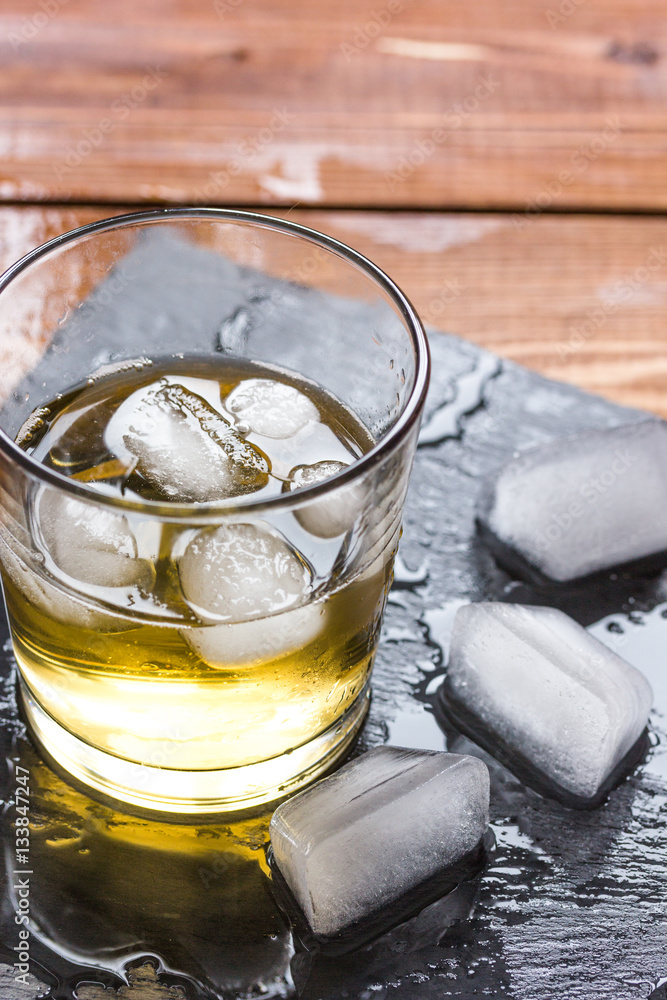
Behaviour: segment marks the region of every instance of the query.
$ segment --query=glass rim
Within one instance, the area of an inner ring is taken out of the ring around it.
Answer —
[[[21,448],[0,427],[0,450],[10,457],[35,479],[67,492],[80,499],[117,509],[166,518],[203,518],[228,513],[251,513],[289,509],[300,506],[337,488],[352,483],[377,464],[408,435],[419,419],[428,387],[430,368],[430,353],[424,327],[409,299],[388,275],[364,255],[331,236],[289,220],[239,209],[179,207],[132,212],[92,222],[64,233],[29,251],[0,275],[0,295],[18,275],[54,250],[103,231],[180,219],[196,219],[244,223],[304,238],[353,264],[386,293],[400,314],[414,349],[415,363],[414,383],[396,422],[374,446],[339,472],[316,484],[263,499],[253,499],[251,494],[203,503],[171,501],[137,500],[105,493],[88,484],[79,482],[45,466]]]

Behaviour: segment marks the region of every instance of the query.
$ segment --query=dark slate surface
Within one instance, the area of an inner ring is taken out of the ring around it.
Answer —
[[[630,1000],[663,995],[667,971],[667,603],[667,577],[604,579],[594,590],[538,592],[501,572],[474,532],[474,510],[481,479],[518,449],[569,434],[637,420],[643,416],[495,359],[471,345],[443,334],[432,337],[435,377],[410,490],[396,582],[390,598],[374,679],[374,699],[359,749],[382,742],[481,753],[455,733],[444,734],[434,716],[434,696],[443,675],[448,627],[458,601],[493,599],[552,604],[569,612],[647,673],[656,693],[651,752],[645,765],[611,795],[606,805],[591,813],[572,812],[529,791],[491,760],[492,818],[499,849],[480,882],[357,955],[332,962],[297,953],[288,968],[291,946],[259,862],[266,829],[260,816],[235,825],[174,826],[125,816],[74,791],[40,764],[16,720],[10,652],[1,655],[5,689],[0,732],[7,757],[31,769],[35,826],[31,881],[33,977],[25,987],[12,981],[13,948],[18,942],[13,900],[5,887],[0,965],[0,999],[69,998],[77,985],[79,1000],[98,1000],[105,985],[137,1000],[177,997],[176,984],[189,997],[299,997],[303,1000],[413,1000],[448,997],[511,997],[521,1000]],[[5,852],[8,875],[13,873],[12,804],[5,814]],[[6,797],[14,786],[13,765],[7,771]],[[134,983],[131,993],[121,991],[129,969]]]

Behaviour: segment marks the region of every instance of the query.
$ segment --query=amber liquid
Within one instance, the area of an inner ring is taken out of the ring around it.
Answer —
[[[173,518],[119,515],[120,555],[111,553],[111,570],[96,548],[79,553],[88,536],[69,532],[72,507],[50,509],[39,495],[27,502],[27,514],[5,521],[0,538],[0,558],[16,656],[29,691],[44,710],[69,732],[97,748],[143,766],[191,771],[239,767],[287,755],[334,725],[365,691],[388,587],[394,537],[364,573],[340,576],[347,535],[319,536],[288,513],[266,529],[286,548],[293,577],[303,571],[308,586],[290,607],[255,616],[245,605],[240,621],[219,608],[215,595],[208,595],[210,614],[184,591],[188,547],[216,529]],[[171,482],[152,475],[152,457],[142,460],[150,432],[128,449],[109,450],[109,427],[121,404],[144,387],[182,387],[205,403],[209,427],[220,413],[244,443],[236,458],[251,444],[264,462],[238,480],[240,492],[264,499],[289,489],[291,469],[325,461],[347,465],[374,443],[360,421],[329,394],[289,373],[221,359],[218,365],[187,360],[114,375],[75,390],[39,411],[18,436],[19,444],[45,464],[111,495],[132,499],[177,500]],[[317,412],[299,431],[280,438],[254,432],[242,418],[224,407],[232,392],[252,379],[269,379],[297,389]],[[117,562],[122,565],[121,584],[109,581]],[[196,588],[201,574],[190,572]]]

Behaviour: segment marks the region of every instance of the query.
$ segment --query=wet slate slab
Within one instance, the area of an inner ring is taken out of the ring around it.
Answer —
[[[375,669],[373,704],[357,751],[383,742],[478,753],[491,765],[492,819],[498,845],[492,864],[477,885],[416,925],[403,927],[361,953],[330,963],[293,950],[285,925],[271,897],[262,849],[266,839],[266,817],[254,816],[235,823],[173,824],[125,815],[74,790],[39,761],[16,718],[12,682],[13,661],[7,643],[0,657],[4,689],[0,735],[9,763],[5,780],[5,879],[2,919],[0,998],[71,997],[76,987],[79,998],[265,997],[310,1000],[419,1000],[434,997],[511,997],[517,1000],[630,1000],[663,995],[667,965],[667,576],[604,578],[593,588],[538,591],[501,571],[474,531],[474,511],[481,479],[518,449],[581,431],[639,420],[643,415],[538,376],[446,334],[432,335],[435,374],[409,495],[399,562]],[[442,731],[436,716],[436,693],[446,668],[446,645],[453,612],[460,602],[480,599],[542,603],[562,607],[647,674],[656,692],[651,751],[645,764],[594,813],[577,813],[536,796],[457,733]],[[12,790],[16,763],[30,769],[34,828],[31,862],[32,975],[20,992],[10,980],[17,938]]]
[[[667,577],[603,579],[593,588],[538,590],[511,578],[499,568],[474,531],[474,510],[481,478],[507,459],[515,450],[583,431],[642,419],[643,415],[544,379],[506,362],[493,376],[481,379],[484,402],[460,420],[461,434],[420,448],[412,481],[400,557],[409,570],[420,569],[422,582],[393,591],[374,679],[374,701],[367,733],[369,742],[385,739],[397,745],[444,747],[435,719],[434,695],[445,668],[447,641],[453,613],[461,601],[492,599],[554,605],[568,612],[646,673],[657,696],[652,722],[654,748],[642,770],[614,792],[604,807],[583,816],[525,790],[509,773],[486,757],[492,768],[492,818],[501,849],[481,886],[472,920],[406,969],[380,996],[511,996],[517,998],[645,998],[667,972],[667,900],[665,819],[667,815],[667,680]],[[460,381],[469,371],[489,372],[488,358],[472,347],[449,338],[434,340],[434,366],[455,371]],[[447,734],[448,749],[482,753],[457,733]]]

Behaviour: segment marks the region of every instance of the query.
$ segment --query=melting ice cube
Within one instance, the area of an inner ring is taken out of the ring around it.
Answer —
[[[178,384],[158,384],[139,390],[128,397],[111,418],[105,432],[105,444],[115,455],[132,461],[136,471],[167,500],[190,502],[205,502],[257,491],[268,484],[269,462],[259,449],[243,439],[229,422],[199,395]]]
[[[308,397],[293,386],[279,381],[258,378],[243,380],[229,395],[225,401],[225,408],[236,417],[239,426],[244,425],[248,428],[247,432],[278,439],[292,437],[309,422],[319,420],[319,412],[315,405]]]
[[[91,628],[103,633],[127,630],[128,625],[127,620],[99,610],[76,598],[44,577],[39,554],[28,548],[9,532],[4,525],[0,525],[0,560],[4,572],[20,592],[33,606],[52,619],[68,624]]]
[[[353,526],[363,501],[363,491],[359,485],[344,485],[332,489],[329,494],[313,500],[304,506],[295,510],[295,516],[303,528],[318,537],[331,538],[349,531]],[[310,465],[300,465],[290,471],[289,480],[291,490],[310,486],[325,480],[346,468],[348,464],[338,461],[323,461]]]
[[[222,669],[249,665],[279,658],[304,648],[321,634],[326,620],[326,606],[322,601],[259,619],[214,625],[204,625],[181,629],[180,633],[199,656],[212,668]]]
[[[323,481],[340,472],[346,467],[346,463],[337,461],[323,461],[310,465],[301,465],[294,468],[291,472],[289,478],[292,489],[307,487]]]
[[[652,703],[652,690],[643,675],[563,613],[553,608],[519,606],[492,602],[466,605],[457,612],[452,634],[450,659],[443,691],[445,709],[461,729],[529,784],[569,805],[583,807],[599,804],[619,767],[637,762],[623,759],[636,747],[646,726]]]
[[[521,570],[525,562],[553,580],[567,581],[618,565],[667,552],[667,423],[654,418],[640,422],[578,436],[528,450],[513,459],[486,483],[478,513],[479,521],[490,535],[501,558]]]
[[[309,568],[282,536],[267,526],[260,527],[254,524],[231,523],[202,530],[190,542],[179,564],[182,589],[187,601],[203,614],[204,620],[211,615],[231,621],[242,621],[276,613],[304,602],[310,588],[311,576]]]
[[[283,655],[306,645],[316,637],[323,625],[325,609],[321,603],[306,603],[310,594],[312,575],[306,563],[282,536],[267,526],[234,523],[200,531],[189,544],[179,564],[181,586],[186,599],[206,624],[182,630],[182,634],[203,659],[213,666],[246,663]]]
[[[479,845],[488,824],[489,780],[487,767],[478,758],[442,753],[379,746],[279,806],[271,819],[270,834],[275,861],[315,937],[326,938],[343,933],[362,921],[376,918],[387,907],[386,926],[376,923],[377,933],[406,917],[399,900],[433,879],[430,899],[422,898],[421,907],[445,891],[442,873],[455,873],[449,882],[448,889],[465,877],[466,863]]]
[[[78,581],[103,587],[149,586],[154,575],[151,563],[138,557],[137,542],[127,520],[123,515],[46,488],[40,494],[36,504],[35,520],[47,551],[55,564],[62,572]]]

